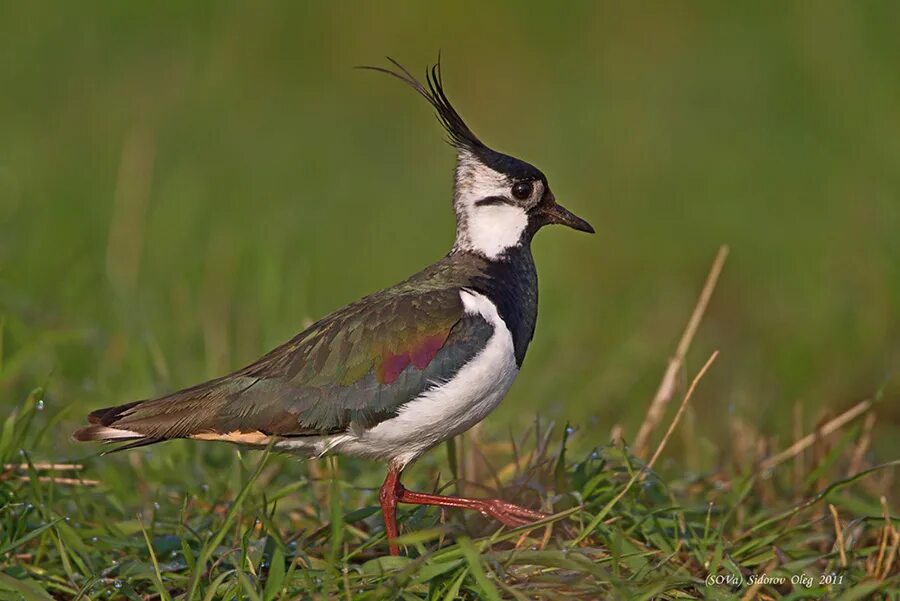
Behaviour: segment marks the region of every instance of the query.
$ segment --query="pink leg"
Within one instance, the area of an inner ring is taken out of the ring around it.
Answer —
[[[391,466],[380,492],[380,499],[383,512],[390,553],[394,555],[399,555],[399,548],[392,541],[397,536],[396,517],[396,504],[400,502],[410,504],[430,505],[475,510],[498,521],[507,526],[513,528],[546,518],[545,514],[498,499],[473,499],[414,492],[406,490],[399,481],[400,470]]]
[[[396,520],[396,506],[398,501],[397,492],[398,488],[402,488],[399,482],[400,470],[391,465],[390,466],[384,482],[379,492],[379,500],[381,505],[390,554],[396,556],[400,554],[399,547],[394,543],[394,539],[398,536],[398,530]]]

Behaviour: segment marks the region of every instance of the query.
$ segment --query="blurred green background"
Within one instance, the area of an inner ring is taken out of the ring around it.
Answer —
[[[805,429],[885,387],[874,449],[895,457],[898,450],[900,335],[900,3],[726,3],[427,3],[16,3],[0,8],[0,315],[3,319],[0,406],[9,411],[33,386],[47,384],[47,406],[65,411],[53,454],[82,453],[67,442],[68,429],[89,409],[165,392],[240,367],[334,308],[410,275],[446,252],[454,237],[450,196],[453,155],[425,103],[394,80],[350,67],[395,57],[418,74],[442,52],[447,91],[473,129],[490,145],[535,163],[546,173],[560,201],[596,226],[594,238],[557,228],[540,233],[534,246],[541,280],[540,320],[522,375],[486,428],[500,436],[542,415],[579,426],[575,439],[586,445],[604,443],[616,423],[632,438],[673,351],[719,243],[731,245],[729,262],[689,356],[685,378],[717,347],[722,354],[696,397],[689,432],[716,445],[728,435],[727,421],[737,415],[786,444],[795,403],[803,407]]]

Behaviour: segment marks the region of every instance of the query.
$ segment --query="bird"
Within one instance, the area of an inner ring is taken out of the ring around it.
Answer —
[[[430,104],[456,155],[453,201],[457,234],[448,254],[407,279],[336,310],[254,362],[234,372],[167,395],[95,410],[87,416],[88,424],[73,433],[74,440],[121,443],[116,452],[175,439],[229,442],[252,448],[270,448],[306,457],[348,455],[387,462],[387,473],[378,495],[389,554],[398,555],[397,503],[473,509],[512,528],[547,518],[546,514],[499,499],[465,498],[410,491],[400,483],[403,470],[428,450],[478,424],[500,403],[517,377],[535,331],[538,302],[538,277],[531,247],[536,231],[555,223],[592,234],[593,226],[558,203],[544,174],[532,164],[491,149],[476,136],[450,102],[444,88],[440,59],[425,70],[424,83],[389,56],[390,67],[362,66],[403,81]]]

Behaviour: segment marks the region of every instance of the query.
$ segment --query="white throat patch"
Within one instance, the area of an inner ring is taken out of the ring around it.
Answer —
[[[455,208],[457,219],[457,233],[454,250],[466,250],[476,252],[490,259],[496,259],[505,249],[518,245],[528,224],[528,216],[524,207],[515,204],[510,197],[510,189],[513,183],[508,177],[486,166],[467,153],[461,153],[457,164]],[[510,204],[496,203],[477,205],[478,201],[493,197],[510,199]]]
[[[474,206],[468,216],[467,229],[468,239],[471,249],[482,254],[489,259],[495,259],[505,250],[518,244],[528,223],[528,217],[524,209],[520,207],[507,205],[489,205],[480,207]]]

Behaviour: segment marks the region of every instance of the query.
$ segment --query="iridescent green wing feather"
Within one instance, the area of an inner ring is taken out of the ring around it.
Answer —
[[[98,410],[90,416],[91,425],[75,435],[83,439],[102,438],[99,429],[105,427],[137,433],[147,441],[193,436],[251,442],[263,440],[263,436],[302,436],[338,433],[352,426],[368,428],[395,415],[400,407],[433,386],[446,382],[484,347],[494,328],[479,316],[465,314],[458,286],[438,287],[436,283],[455,283],[466,271],[451,265],[456,271],[422,274],[397,286],[365,298],[326,317],[248,367],[230,375],[157,399]]]

